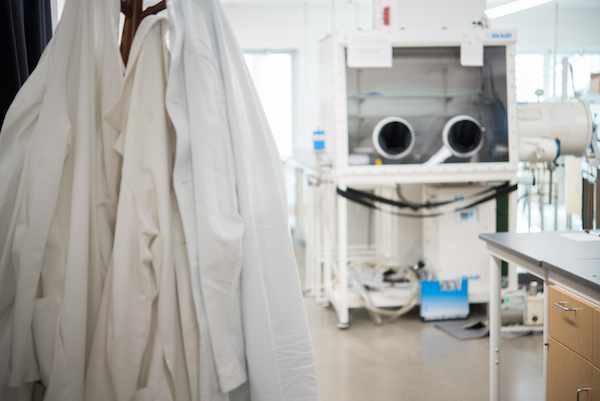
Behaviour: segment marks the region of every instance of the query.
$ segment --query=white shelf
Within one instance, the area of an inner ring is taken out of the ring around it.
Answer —
[[[374,291],[369,291],[369,295],[374,306],[382,308],[393,307],[399,308],[406,304],[410,301],[410,296],[403,298],[393,298],[384,296],[382,293]],[[348,308],[354,309],[363,307],[359,300],[359,297],[350,289],[348,289]],[[339,289],[334,288],[327,289],[327,296],[329,300],[334,306],[339,305],[340,299]]]
[[[352,95],[348,96],[348,99],[355,100],[373,100],[377,99],[386,100],[393,100],[416,99],[436,99],[451,100],[454,98],[463,97],[469,97],[465,95],[409,95],[366,95]]]

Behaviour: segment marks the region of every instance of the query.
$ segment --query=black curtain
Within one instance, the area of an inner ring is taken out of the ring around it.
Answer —
[[[52,29],[50,0],[0,0],[0,126],[2,125],[6,113],[16,94],[29,75],[35,68],[42,53],[52,35]]]

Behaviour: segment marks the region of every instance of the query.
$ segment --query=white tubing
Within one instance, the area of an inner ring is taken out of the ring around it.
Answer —
[[[418,302],[420,298],[420,282],[415,272],[412,268],[405,266],[399,266],[393,262],[372,260],[372,261],[367,260],[365,261],[358,261],[349,265],[348,269],[353,269],[362,265],[371,265],[375,268],[378,268],[386,270],[391,269],[404,273],[411,285],[412,290],[410,299],[402,306],[398,309],[393,310],[375,307],[370,298],[368,293],[361,284],[354,279],[351,287],[358,296],[359,303],[369,311],[377,316],[385,316],[389,318],[385,322],[391,321],[409,312]],[[378,318],[378,324],[382,324],[380,318]]]

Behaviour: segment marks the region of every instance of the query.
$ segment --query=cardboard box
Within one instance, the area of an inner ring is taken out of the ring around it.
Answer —
[[[591,76],[589,93],[592,94],[600,94],[600,73],[592,73]]]

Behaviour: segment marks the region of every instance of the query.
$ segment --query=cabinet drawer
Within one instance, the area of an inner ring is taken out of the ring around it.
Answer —
[[[590,361],[592,360],[593,311],[594,306],[578,297],[574,296],[555,286],[549,286],[548,334],[561,343]]]
[[[591,388],[592,384],[592,373],[593,365],[589,362],[550,337],[548,337],[548,349],[547,382],[546,401],[576,401],[577,397],[577,390],[581,388]],[[580,401],[592,401],[592,392],[581,392]]]
[[[596,366],[600,367],[600,308],[593,309],[593,334],[592,339],[593,345],[593,354],[592,361]]]

